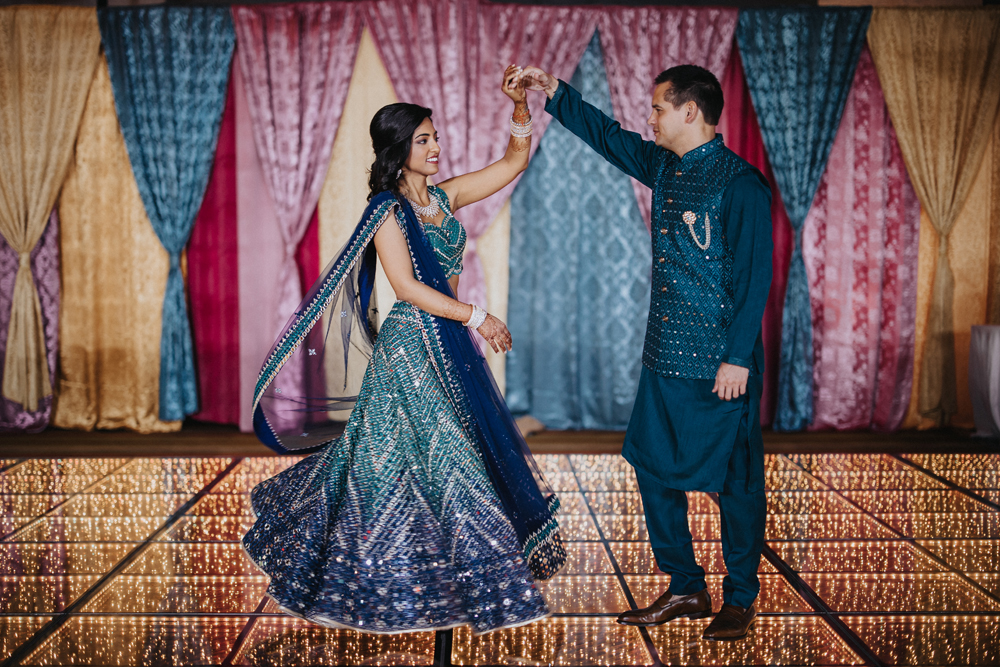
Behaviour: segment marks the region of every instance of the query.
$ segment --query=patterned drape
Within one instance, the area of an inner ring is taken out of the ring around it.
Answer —
[[[38,412],[40,402],[52,395],[51,368],[47,360],[45,322],[32,267],[32,252],[44,232],[71,159],[73,145],[99,55],[100,39],[92,9],[41,7],[0,7],[0,235],[19,258],[10,295],[10,312],[5,331],[2,395],[30,412]]]
[[[761,402],[761,424],[767,426],[773,422],[776,406],[783,306],[793,240],[793,233],[764,145],[758,120],[752,104],[738,47],[734,44],[729,62],[721,81],[725,103],[718,130],[723,136],[727,146],[760,170],[768,181],[772,191],[771,215],[773,244],[772,267],[773,277],[762,323],[762,333],[765,355],[765,364]]]
[[[115,96],[115,106],[139,192],[153,228],[170,257],[162,320],[159,405],[161,420],[178,420],[197,411],[198,402],[192,341],[179,258],[188,240],[210,176],[224,104],[235,37],[229,12],[221,8],[154,7],[135,9],[102,9],[98,13],[102,37]]]
[[[710,70],[721,80],[731,50],[738,12],[735,8],[625,7],[610,6],[603,9],[600,18],[600,29],[613,105],[618,119],[626,129],[640,133],[647,140],[653,140],[652,129],[646,122],[651,110],[650,103],[653,80],[661,72],[676,65],[695,64]],[[647,229],[650,225],[651,205],[651,190],[633,180],[633,186]]]
[[[381,0],[369,4],[368,24],[400,101],[419,103],[433,109],[436,126],[442,138],[441,179],[479,169],[502,157],[510,138],[507,121],[513,108],[500,89],[500,79],[507,64],[541,63],[554,75],[565,78],[571,74],[593,33],[597,15],[589,9],[481,4],[476,0]],[[463,301],[485,304],[486,295],[483,270],[475,244],[496,216],[507,196],[501,193],[463,209],[460,216],[469,236],[459,295]],[[538,142],[550,118],[540,109],[541,101],[536,95],[533,100],[534,147]]]
[[[748,84],[775,175],[795,236],[784,306],[777,411],[774,423],[775,430],[795,430],[804,428],[813,420],[812,333],[808,283],[801,251],[801,231],[827,161],[864,39],[871,9],[821,8],[744,10],[739,15],[737,38],[747,75]]]
[[[909,405],[913,366],[920,209],[907,174],[868,48],[862,52],[825,172],[804,226],[802,244],[812,306],[814,357],[814,417],[811,428],[895,430],[900,426]]]
[[[955,327],[953,319],[954,278],[948,254],[950,232],[974,182],[1000,110],[1000,10],[993,8],[976,10],[877,10],[872,20],[870,45],[914,188],[939,237],[928,328],[919,381],[919,411],[942,426],[956,411]]]
[[[361,7],[356,3],[332,2],[233,7],[232,11],[240,44],[238,55],[252,123],[254,140],[269,191],[276,207],[278,223],[284,245],[284,256],[278,276],[277,290],[280,294],[274,320],[268,328],[276,334],[292,314],[302,295],[294,255],[315,211],[329,164],[330,154],[346,97],[361,30]]]
[[[512,198],[511,227],[509,325],[515,344],[507,356],[507,401],[514,413],[530,413],[551,428],[625,429],[629,419],[639,377],[645,318],[648,314],[651,248],[628,177],[593,152],[585,143],[558,124],[550,128]],[[589,101],[611,115],[611,97],[596,33],[570,82]]]
[[[154,232],[140,198],[116,114],[108,68],[103,57],[95,73],[74,148],[72,161],[59,198],[60,241],[62,288],[59,322],[59,365],[57,395],[52,422],[56,427],[87,430],[127,428],[142,432],[177,431],[183,422],[159,420],[160,344],[163,307],[169,264],[168,254]]]
[[[187,248],[187,278],[200,410],[192,416],[199,420],[228,424],[238,424],[240,407],[239,390],[239,307],[236,166],[236,135],[234,82],[231,76],[219,131],[212,170],[201,207],[196,217]]]
[[[31,253],[31,269],[38,293],[45,339],[45,351],[50,384],[54,387],[56,383],[60,296],[60,279],[59,222],[57,213],[53,209],[44,232]],[[53,403],[53,396],[46,396],[39,401],[36,410],[27,410],[23,405],[0,395],[0,432],[13,431],[34,433],[42,430],[49,424]],[[18,271],[19,256],[0,236],[0,349],[6,349],[15,279]],[[0,365],[5,360],[0,354]]]

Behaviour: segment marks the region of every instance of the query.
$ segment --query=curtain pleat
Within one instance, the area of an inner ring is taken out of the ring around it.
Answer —
[[[37,286],[37,277],[32,271],[32,252],[45,230],[65,176],[99,54],[100,37],[93,11],[82,7],[0,7],[0,191],[0,235],[18,256],[7,323],[1,395],[7,400],[20,404],[27,412],[38,412],[41,401],[52,395],[51,370],[46,349],[45,320]]]
[[[210,176],[226,94],[235,38],[230,12],[221,8],[154,7],[99,10],[98,15],[114,92],[116,109],[138,188],[153,228],[170,257],[162,320],[160,378],[160,417],[164,420],[178,420],[197,411],[198,401],[192,337],[179,258],[190,236]]]
[[[38,293],[44,330],[46,358],[50,384],[55,388],[58,347],[60,292],[59,221],[57,212],[53,209],[43,234],[31,253],[31,268]],[[35,411],[26,410],[20,403],[8,399],[0,395],[0,432],[8,431],[33,433],[41,431],[49,424],[53,403],[53,395],[41,398]],[[11,311],[11,304],[19,260],[18,254],[0,236],[0,350],[5,350]],[[3,364],[4,355],[0,354],[0,364]]]
[[[513,108],[498,86],[507,64],[543,63],[548,71],[563,79],[571,75],[596,26],[596,13],[590,9],[489,4],[466,0],[380,0],[368,4],[367,22],[399,99],[431,108],[443,143],[440,180],[483,168],[503,155],[510,137],[507,121]],[[512,191],[513,186],[463,210],[460,216],[469,236],[458,298],[467,302],[486,304],[485,276],[477,250],[478,240],[495,218]],[[550,119],[539,107],[541,100],[534,98],[533,120],[534,136],[533,151]]]
[[[773,427],[778,430],[800,430],[813,420],[812,328],[808,285],[801,247],[801,231],[827,161],[853,77],[871,13],[871,9],[799,8],[741,10],[736,33],[752,99],[774,172],[795,235],[784,305],[777,408]]]
[[[772,266],[773,278],[762,322],[762,335],[765,353],[765,364],[761,402],[761,424],[766,427],[772,423],[775,415],[778,379],[778,361],[780,354],[781,329],[784,300],[793,240],[793,233],[767,155],[756,114],[753,108],[739,51],[734,39],[730,59],[720,83],[723,89],[725,104],[718,128],[728,147],[759,169],[768,181],[772,191],[772,233],[773,243]]]
[[[80,127],[70,168],[60,197],[62,295],[59,324],[59,364],[57,396],[52,422],[55,426],[85,430],[127,428],[142,432],[178,431],[182,422],[159,420],[160,343],[162,310],[170,258],[155,234],[140,198],[116,115],[107,64],[102,57],[95,74]]]
[[[552,429],[624,429],[628,423],[638,383],[650,290],[651,244],[628,177],[559,124],[549,129],[511,200],[509,328],[516,344],[507,355],[507,402],[514,414],[530,414]],[[611,115],[611,97],[599,40],[596,33],[570,82],[589,101]]]
[[[811,428],[897,430],[909,406],[912,381],[920,207],[908,178],[868,48],[863,49],[825,171],[804,226],[802,244],[812,306],[814,357],[814,417]]]
[[[341,117],[360,36],[362,11],[359,3],[331,2],[278,5],[234,6],[232,11],[240,44],[239,61],[246,93],[254,140],[267,188],[275,205],[284,254],[275,288],[279,293],[278,306],[272,315],[270,329],[276,336],[302,298],[302,291],[296,273],[295,252],[314,214],[329,164],[330,154]]]
[[[212,171],[187,247],[187,280],[200,410],[191,416],[195,419],[224,424],[237,424],[239,420],[239,328],[238,241],[237,220],[235,91],[231,76],[219,131]]]
[[[733,8],[632,7],[608,6],[601,11],[600,32],[615,115],[626,129],[639,133],[647,140],[653,140],[652,129],[646,122],[650,112],[650,98],[654,79],[661,72],[676,65],[695,64],[708,69],[721,80],[730,55],[737,19],[737,10]],[[647,229],[650,225],[651,205],[651,190],[633,180],[633,186]]]
[[[938,235],[938,239],[925,343],[920,368],[918,409],[923,417],[938,425],[947,424],[958,409],[958,380],[956,371],[955,278],[949,253],[952,229],[974,183],[1000,110],[1000,10],[993,8],[973,10],[877,9],[873,15],[869,42],[887,102],[912,182],[925,212]]]

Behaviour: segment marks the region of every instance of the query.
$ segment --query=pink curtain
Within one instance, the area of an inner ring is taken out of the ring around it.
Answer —
[[[814,421],[810,428],[895,430],[907,412],[911,391],[913,365],[920,208],[905,168],[868,47],[861,54],[851,90],[825,172],[803,230],[803,252],[810,285],[814,349]]]
[[[440,180],[482,168],[503,156],[510,136],[507,122],[513,107],[500,89],[500,78],[508,64],[536,64],[559,77],[569,79],[596,28],[597,12],[589,9],[487,4],[469,0],[380,0],[368,4],[368,24],[399,99],[430,107],[443,145]],[[507,199],[514,183],[504,191],[462,210],[460,217],[469,235],[459,296],[464,301],[486,305],[485,275],[475,246]],[[543,99],[534,93],[530,99],[534,126],[533,149],[537,147],[549,118],[542,110]]]
[[[734,40],[729,63],[721,80],[725,103],[718,130],[723,135],[726,145],[761,171],[770,183],[772,195],[773,279],[762,322],[762,334],[765,353],[765,366],[761,404],[761,424],[767,426],[773,422],[776,406],[778,372],[783,308],[793,240],[792,229],[768,159],[757,117],[751,100],[739,51]]]
[[[294,255],[316,208],[329,163],[331,151],[345,101],[361,31],[362,11],[357,3],[332,2],[277,5],[234,6],[232,10],[239,45],[238,54],[252,123],[254,140],[267,185],[275,205],[284,251],[277,287],[280,294],[272,328],[281,328],[302,297]]]
[[[201,411],[191,416],[195,419],[226,424],[239,423],[240,402],[239,383],[239,292],[237,206],[235,78],[231,76],[220,126],[212,173],[187,246],[187,278],[190,314]]]
[[[652,129],[645,123],[651,110],[650,103],[654,79],[661,72],[676,65],[695,64],[710,70],[721,80],[731,52],[737,19],[737,8],[624,7],[614,6],[602,9],[600,20],[601,42],[615,114],[625,128],[639,133],[648,140],[653,140]],[[651,191],[634,180],[633,185],[646,225],[650,225]]]

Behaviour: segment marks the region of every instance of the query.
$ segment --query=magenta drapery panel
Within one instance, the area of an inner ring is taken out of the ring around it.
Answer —
[[[39,241],[31,252],[31,268],[41,307],[46,350],[51,386],[56,387],[57,354],[59,326],[60,282],[59,228],[57,212],[53,209],[48,224]],[[37,410],[28,411],[19,403],[7,399],[0,394],[0,432],[25,432],[34,433],[43,430],[49,423],[54,399],[52,395],[39,399]],[[19,262],[19,256],[0,235],[0,378],[3,374],[4,353],[6,347],[15,279]]]
[[[252,124],[254,141],[269,191],[276,208],[284,253],[276,287],[279,293],[271,329],[277,331],[291,315],[302,296],[294,255],[316,208],[329,164],[331,151],[345,102],[361,32],[363,9],[359,3],[331,2],[278,5],[233,6],[232,10],[239,47],[238,56]]]
[[[705,67],[721,80],[732,48],[738,13],[737,8],[629,7],[611,6],[602,9],[599,24],[607,74],[615,116],[626,129],[640,133],[646,139],[653,140],[652,128],[646,123],[651,111],[650,101],[655,77],[661,72],[676,65],[693,64]],[[651,191],[633,180],[633,185],[646,226],[650,225]]]
[[[235,79],[231,75],[220,125],[212,173],[187,246],[187,279],[190,317],[196,364],[200,411],[192,415],[194,419],[225,424],[238,424],[240,410],[239,373],[239,290],[237,217]]]
[[[597,10],[583,8],[493,5],[467,0],[380,0],[368,4],[368,25],[399,99],[430,107],[442,142],[440,180],[482,168],[503,156],[510,137],[508,122],[513,107],[500,88],[502,73],[508,64],[538,64],[560,78],[570,78],[597,25]],[[484,233],[511,193],[514,183],[500,193],[462,210],[461,217],[469,238],[459,296],[464,301],[486,305],[486,290],[483,270],[476,248],[476,240]],[[537,146],[550,117],[542,111],[543,97],[531,93],[534,133],[532,150]]]
[[[907,174],[870,53],[866,45],[860,56],[852,86],[824,174],[803,229],[803,249],[811,299],[814,357],[814,419],[810,429],[868,429],[887,431],[898,429],[908,407],[911,393],[914,348],[920,207]]]

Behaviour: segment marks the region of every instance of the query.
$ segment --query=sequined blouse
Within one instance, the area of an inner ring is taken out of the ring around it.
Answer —
[[[429,193],[437,198],[444,212],[445,216],[440,226],[430,223],[422,223],[424,230],[428,237],[444,272],[446,278],[461,274],[463,269],[462,261],[465,249],[467,238],[466,232],[462,224],[453,216],[450,205],[450,201],[446,193],[438,187],[432,185],[428,187]]]

